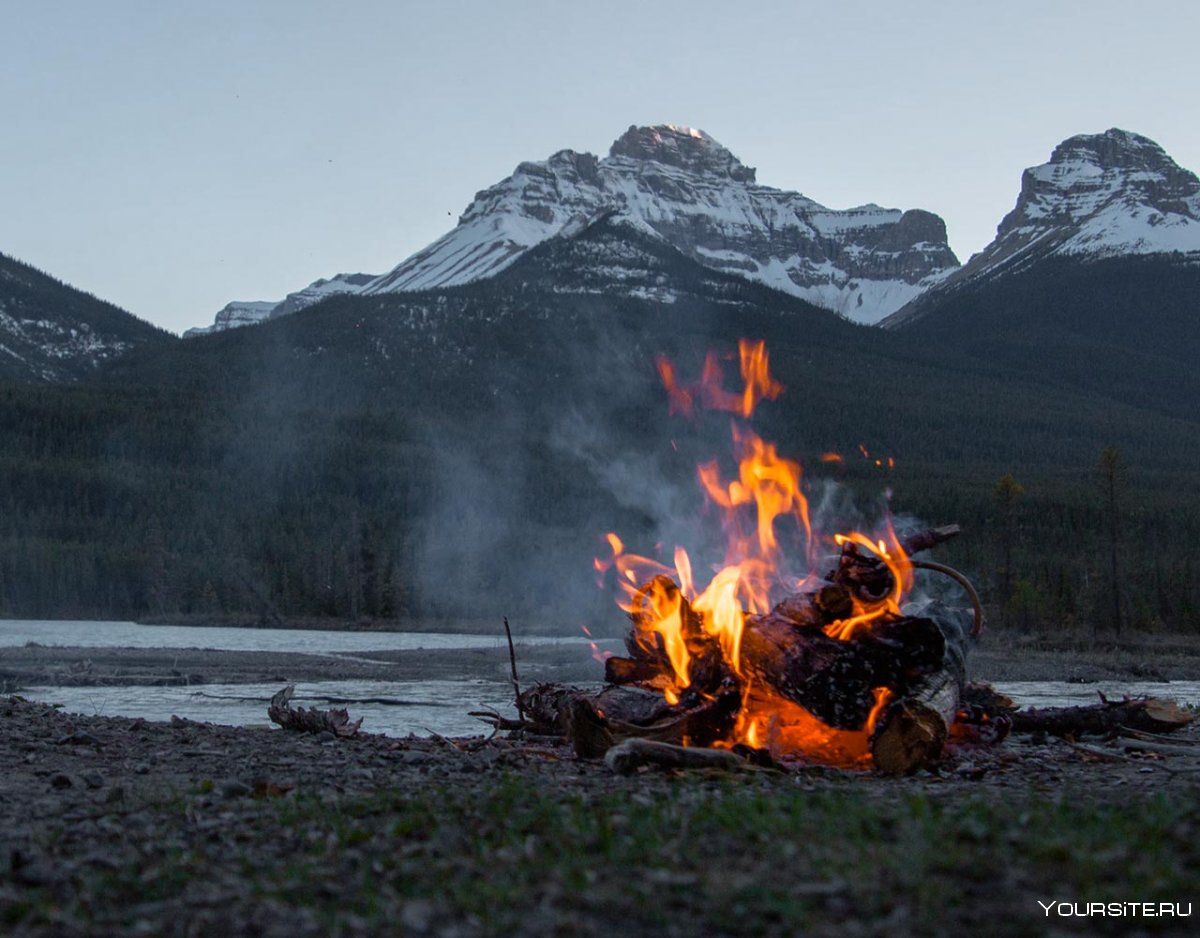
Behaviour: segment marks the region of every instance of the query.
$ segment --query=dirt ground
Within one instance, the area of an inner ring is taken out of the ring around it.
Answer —
[[[312,736],[265,729],[80,716],[12,697],[0,700],[0,924],[8,935],[131,935],[518,934],[638,934],[632,923],[654,920],[653,905],[594,902],[586,894],[563,896],[554,891],[555,873],[528,853],[545,820],[536,820],[517,846],[512,875],[527,877],[524,890],[480,911],[469,896],[453,900],[421,864],[391,867],[396,855],[447,863],[445,852],[471,854],[476,830],[510,830],[519,814],[544,805],[644,805],[653,820],[665,811],[691,818],[702,802],[785,805],[800,797],[811,809],[850,795],[863,802],[868,824],[928,824],[928,814],[952,818],[956,837],[967,831],[966,851],[990,849],[991,822],[978,806],[1046,803],[1064,796],[1114,811],[1164,798],[1195,807],[1200,769],[1200,735],[1192,728],[1177,736],[1181,752],[1165,756],[1077,746],[1057,739],[1010,738],[996,747],[956,747],[934,771],[900,779],[822,768],[778,772],[748,771],[736,782],[714,780],[713,773],[647,773],[625,778],[545,741]],[[894,915],[880,911],[873,926],[834,893],[858,890],[838,878],[826,887],[808,886],[820,908],[799,908],[788,915],[809,915],[813,934],[896,933]],[[743,933],[737,923],[717,924],[720,909],[700,903],[661,934]],[[471,856],[444,875],[486,879],[487,856]],[[650,873],[668,886],[687,885],[691,872],[671,872],[658,857]],[[1041,875],[1033,870],[994,893],[1013,901]],[[766,916],[757,933],[788,934],[799,922]],[[1026,894],[1022,914],[1033,931],[999,929],[996,934],[1037,933],[1036,908]],[[293,862],[318,846],[323,863]],[[1064,841],[1046,855],[1083,850]],[[473,818],[447,826],[444,811]],[[380,818],[387,818],[392,837],[379,835]],[[617,888],[600,873],[595,889]],[[378,875],[362,877],[363,863],[374,864]],[[945,920],[956,929],[973,923],[968,919]],[[510,792],[498,808],[495,792]],[[732,854],[729,870],[744,864]]]
[[[902,779],[812,766],[728,773],[647,771],[627,778],[545,740],[312,736],[265,729],[74,715],[15,696],[1,696],[0,718],[0,933],[13,936],[158,935],[182,936],[537,935],[906,934],[1195,933],[1164,919],[1047,919],[1034,898],[1190,901],[1200,887],[1200,726],[1173,735],[1171,751],[1135,751],[1110,742],[1012,736],[997,746],[952,745],[939,765]],[[483,677],[506,680],[509,664],[504,649],[362,653],[340,656],[160,649],[28,648],[0,649],[0,680],[10,688],[49,684],[131,684]],[[1000,680],[1196,679],[1195,657],[1180,653],[1075,652],[983,646],[972,653],[972,678]],[[518,650],[523,680],[594,681],[602,674],[584,646],[522,646]],[[717,857],[715,874],[698,860]]]

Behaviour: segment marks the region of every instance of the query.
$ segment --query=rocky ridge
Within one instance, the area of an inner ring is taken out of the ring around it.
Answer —
[[[1200,178],[1176,164],[1157,143],[1143,136],[1113,127],[1101,134],[1072,136],[1055,147],[1048,162],[1025,170],[1015,208],[1000,221],[995,239],[960,268],[887,320],[886,327],[897,326],[921,316],[944,295],[964,285],[992,277],[1016,273],[1052,256],[1089,262],[1118,257],[1159,255],[1172,260],[1200,259]]]
[[[331,296],[346,293],[356,293],[365,285],[376,279],[376,275],[359,273],[340,273],[332,277],[320,279],[278,301],[233,301],[217,312],[213,325],[205,327],[195,327],[184,332],[184,339],[254,324],[298,311]]]
[[[729,150],[702,131],[671,125],[632,127],[614,142],[606,158],[564,149],[542,161],[521,163],[510,177],[478,193],[453,230],[356,291],[369,295],[461,285],[497,274],[532,247],[552,237],[570,237],[599,219],[614,216],[665,242],[705,266],[762,283],[865,323],[877,322],[957,268],[958,262],[948,245],[943,220],[928,211],[888,209],[874,204],[833,211],[801,194],[757,184],[755,170],[741,163]],[[300,308],[325,296],[308,287],[268,313],[272,317]],[[227,321],[189,334],[231,327],[250,320]],[[342,276],[348,293],[366,275]]]

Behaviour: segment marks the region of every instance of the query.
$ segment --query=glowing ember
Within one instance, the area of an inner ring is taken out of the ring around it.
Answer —
[[[753,662],[742,662],[743,640],[747,616],[766,616],[781,599],[822,581],[815,568],[821,555],[841,550],[842,562],[868,563],[880,576],[845,593],[846,607],[822,628],[829,638],[848,642],[881,617],[900,616],[900,607],[912,583],[912,565],[890,525],[873,535],[853,530],[828,536],[813,530],[799,462],[780,455],[775,444],[763,440],[746,425],[760,401],[777,399],[784,389],[770,374],[768,355],[762,342],[739,342],[740,391],[726,390],[720,357],[709,352],[697,381],[685,384],[673,363],[660,356],[656,366],[668,396],[670,413],[690,417],[700,408],[732,413],[732,440],[737,469],[733,478],[723,478],[716,460],[697,466],[698,481],[709,503],[719,512],[726,542],[724,558],[706,584],[701,583],[696,565],[683,546],[674,548],[673,566],[628,552],[616,533],[606,535],[610,555],[594,562],[601,579],[612,570],[622,591],[621,606],[633,619],[632,642],[669,663],[669,669],[650,680],[674,706],[694,683],[695,668],[712,664],[704,657],[715,641],[727,672],[737,676],[743,698],[734,727],[723,743],[765,747],[777,754],[799,754],[833,764],[854,765],[870,760],[868,741],[875,724],[893,696],[885,687],[873,688],[874,705],[861,729],[835,729],[801,706],[755,683]],[[843,464],[843,457],[827,452],[822,461]],[[784,557],[800,569],[788,571]],[[858,446],[864,458],[871,458],[867,448]]]

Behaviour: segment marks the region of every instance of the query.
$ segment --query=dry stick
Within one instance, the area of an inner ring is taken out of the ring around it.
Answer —
[[[648,739],[630,738],[610,748],[605,755],[605,763],[618,774],[630,775],[643,765],[674,769],[717,769],[727,771],[748,767],[746,761],[730,750],[699,747],[686,747]]]
[[[519,684],[514,646],[511,631],[507,617],[503,617],[503,622],[506,634],[510,658],[511,676],[515,697],[515,703],[520,721],[524,724],[525,718]]]
[[[1167,755],[1182,755],[1196,757],[1196,749],[1190,746],[1156,742],[1139,739],[1120,739],[1116,741],[1117,748],[1126,751],[1142,751]]]
[[[1160,742],[1182,747],[1200,747],[1200,740],[1183,739],[1142,731],[1124,726],[1120,726],[1117,731],[1121,736],[1133,739],[1138,739],[1153,742]]]

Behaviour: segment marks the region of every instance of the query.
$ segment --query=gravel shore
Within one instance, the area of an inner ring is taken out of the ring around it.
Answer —
[[[915,925],[942,912],[902,871],[917,860],[892,842],[912,835],[920,844],[946,836],[928,825],[950,824],[970,849],[1008,865],[1004,878],[990,883],[984,899],[940,922],[947,930],[982,925],[1007,903],[1021,902],[1022,917],[1037,912],[1032,899],[1043,852],[1008,857],[1003,846],[1016,836],[1043,837],[1038,812],[1075,812],[1083,803],[1107,824],[1180,824],[1158,818],[1165,805],[1196,806],[1198,761],[1187,754],[1200,738],[1191,728],[1177,738],[1184,755],[1097,754],[1062,741],[1011,738],[997,747],[957,747],[938,770],[899,780],[817,767],[792,772],[646,773],[626,778],[544,741],[312,736],[275,730],[71,715],[14,696],[0,700],[0,930],[11,936],[246,936],[563,934],[793,934],[800,923],[776,907],[745,909],[721,925],[729,883],[744,883],[747,894],[796,895],[813,934],[894,933],[902,895]],[[806,868],[806,855],[826,848],[790,839],[783,845],[759,839],[763,812],[784,812],[766,826],[829,824],[832,855],[878,864],[895,848],[894,887]],[[692,895],[692,887],[709,880],[694,849],[722,857],[713,900]],[[1185,880],[1153,878],[1161,895],[1195,883],[1195,863],[1179,858]],[[1065,829],[1058,851],[1083,855],[1095,844],[1074,842],[1076,821],[1058,819]],[[692,844],[689,829],[728,817],[712,843]],[[656,925],[660,901],[681,907],[678,918]],[[1165,870],[1177,863],[1152,843],[1143,847]],[[976,876],[958,859],[936,876]],[[666,825],[647,842],[642,826]],[[901,890],[880,906],[878,890]],[[846,841],[859,822],[868,833]]]

